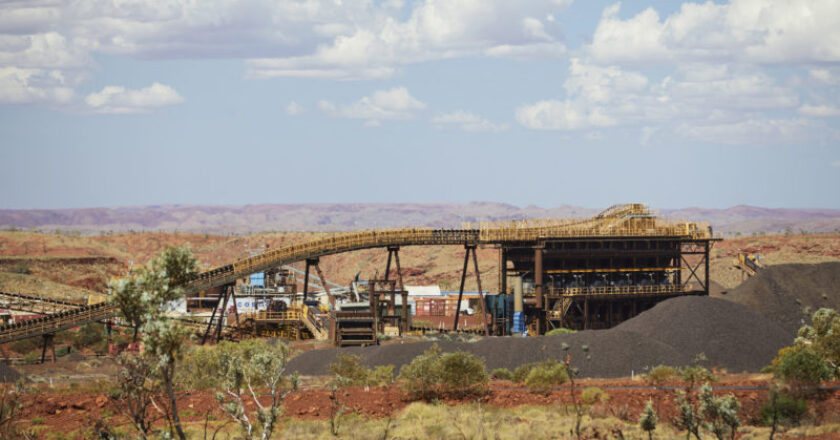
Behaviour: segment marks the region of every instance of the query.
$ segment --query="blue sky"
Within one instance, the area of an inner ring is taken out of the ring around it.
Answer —
[[[38,0],[0,4],[0,208],[56,208],[161,204],[227,204],[357,202],[442,202],[499,201],[521,206],[570,204],[597,207],[637,200],[661,208],[738,206],[840,208],[840,2],[833,0],[738,0],[712,3],[465,0],[365,1],[72,1]]]

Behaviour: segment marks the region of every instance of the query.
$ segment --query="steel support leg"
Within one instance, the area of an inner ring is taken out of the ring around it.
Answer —
[[[539,248],[534,250],[534,286],[536,299],[537,319],[537,334],[539,335],[543,334],[545,326],[545,317],[543,291],[543,249]]]
[[[226,290],[221,310],[220,310],[218,323],[215,334],[215,342],[218,343],[221,338],[221,334],[226,311],[229,298],[234,287],[229,286]]]
[[[396,266],[397,274],[397,282],[398,290],[402,291],[404,288],[403,279],[401,270],[401,266],[399,256],[399,247],[394,247],[394,257]]]
[[[233,311],[235,318],[235,323],[240,340],[243,338],[243,331],[240,325],[240,323],[238,311],[238,307],[236,303],[235,289],[231,289],[231,297],[233,305]]]
[[[500,251],[500,270],[499,293],[506,294],[508,289],[507,284],[507,252],[503,247]]]
[[[460,314],[460,307],[464,290],[467,268],[469,260],[470,253],[470,249],[471,245],[465,245],[465,255],[460,284],[458,300],[457,300],[455,316],[453,327],[453,331],[458,331],[458,322]]]
[[[304,285],[303,292],[303,300],[305,304],[308,294],[309,281],[310,267],[313,263],[317,265],[317,260],[307,259],[305,269]]]
[[[401,333],[400,335],[402,336],[406,334],[410,331],[410,313],[408,305],[408,296],[406,291],[402,291],[401,296],[402,301],[401,308],[400,329]]]
[[[587,294],[585,297],[584,295],[584,330],[588,330],[589,328],[590,315],[589,308],[589,299]]]
[[[705,261],[705,284],[704,289],[706,295],[709,295],[710,291],[710,242],[706,240],[705,247],[704,257]]]
[[[204,345],[207,341],[212,329],[213,321],[216,316],[219,306],[218,302],[223,300],[220,296],[218,300],[214,307],[206,329],[202,337],[201,345]],[[224,295],[227,296],[227,287],[224,287]]]
[[[384,279],[387,280],[389,279],[391,264],[393,252],[391,248],[390,247],[386,250],[388,250],[388,254],[387,259],[385,272]]]
[[[317,261],[315,262],[315,268],[321,283],[324,288],[328,298],[331,308],[331,309],[335,309],[335,299],[331,293],[327,284],[326,279],[323,274]]]
[[[475,247],[472,248],[473,261],[480,301],[481,316],[485,334],[485,336],[489,336],[489,329],[487,321],[487,307],[484,295],[482,289],[481,284],[480,273],[477,258],[477,251]],[[467,253],[469,256],[469,249]]]
[[[41,361],[42,364],[45,363],[47,349],[50,345],[52,354],[52,362],[55,363],[56,361],[56,357],[54,341],[54,334],[43,334],[43,345]]]

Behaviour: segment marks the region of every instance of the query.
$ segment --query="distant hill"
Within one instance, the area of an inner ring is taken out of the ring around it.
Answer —
[[[128,207],[40,210],[0,210],[0,228],[36,229],[45,231],[62,230],[76,230],[83,234],[136,231],[165,231],[242,234],[269,231],[339,231],[360,229],[411,226],[460,227],[463,222],[471,222],[529,218],[586,217],[596,214],[600,209],[566,206],[546,208],[534,206],[519,207],[509,204],[490,202],[474,202],[466,204],[429,203],[359,204],[274,204],[233,206],[163,205]],[[729,235],[739,234],[791,232],[834,232],[840,230],[840,210],[814,209],[776,209],[745,206],[723,209],[690,208],[671,210],[659,210],[661,216],[711,222],[715,231]]]

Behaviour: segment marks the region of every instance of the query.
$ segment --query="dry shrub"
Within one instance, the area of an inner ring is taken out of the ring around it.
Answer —
[[[581,397],[584,404],[591,405],[597,402],[604,403],[608,402],[610,398],[608,394],[601,389],[597,387],[588,387],[583,390]]]
[[[532,391],[545,393],[552,387],[560,385],[568,381],[569,377],[564,365],[554,361],[546,361],[531,368],[524,382],[527,387]]]
[[[676,378],[679,373],[677,369],[673,367],[664,365],[660,365],[651,369],[647,376],[646,380],[650,383],[655,386],[661,385],[663,383]]]

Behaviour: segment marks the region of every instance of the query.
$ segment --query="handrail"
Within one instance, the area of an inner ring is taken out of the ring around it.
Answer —
[[[646,285],[614,286],[582,287],[546,288],[547,295],[609,295],[634,294],[649,294],[672,293],[683,293],[687,291],[684,285]]]

